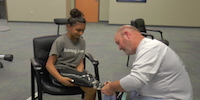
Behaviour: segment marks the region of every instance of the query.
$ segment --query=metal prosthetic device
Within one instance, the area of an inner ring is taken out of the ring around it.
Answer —
[[[71,69],[60,69],[62,70],[58,70],[61,75],[65,77],[67,77],[73,79],[72,83],[79,86],[90,87],[92,87],[98,90],[102,90],[101,89],[104,85],[97,80],[96,79],[92,74],[86,71],[82,72],[79,72],[75,70]],[[56,80],[55,79],[51,81],[56,85],[62,86],[61,83],[60,83]]]

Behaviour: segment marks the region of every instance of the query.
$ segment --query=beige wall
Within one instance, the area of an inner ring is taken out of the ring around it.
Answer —
[[[66,0],[7,0],[7,5],[8,21],[26,21],[46,22],[53,22],[53,19],[56,18],[61,18],[66,17],[67,14],[66,9]]]
[[[109,0],[99,0],[100,2],[99,16],[99,20],[102,21],[108,21],[109,19]]]
[[[125,2],[116,2],[116,0],[110,0],[109,11],[109,23],[112,24],[130,24],[130,20],[138,18],[144,18],[147,25],[158,25],[177,26],[191,26],[200,27],[200,11],[199,13],[200,5],[200,0],[147,0],[147,2],[145,3]]]
[[[7,3],[8,21],[24,21],[43,22],[53,22],[53,19],[56,18],[62,18],[68,16],[69,16],[69,11],[74,8],[74,0],[7,0]],[[99,20],[102,21],[108,21],[109,1],[110,0],[100,0],[99,16]]]
[[[109,24],[130,24],[130,20],[138,18],[144,18],[147,25],[154,25],[177,26],[189,26],[200,27],[200,19],[199,21],[200,15],[199,10],[200,8],[199,3],[200,5],[200,0],[149,0],[145,3],[127,2],[116,2],[116,0],[100,0],[99,16],[99,20],[102,21],[109,21]],[[70,9],[74,8],[74,0],[7,0],[8,20],[9,21],[24,21],[47,22],[53,22],[54,17],[55,18],[62,18],[68,16]]]
[[[75,6],[75,0],[73,0],[69,1],[71,2],[71,8],[72,10]]]

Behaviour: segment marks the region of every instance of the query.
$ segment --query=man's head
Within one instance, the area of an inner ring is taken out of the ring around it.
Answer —
[[[121,27],[120,27],[116,33],[114,37],[114,39],[116,43],[119,47],[119,50],[123,50],[127,55],[131,55],[136,53],[136,50],[141,40],[144,38],[140,33],[138,29],[130,25],[125,25]]]

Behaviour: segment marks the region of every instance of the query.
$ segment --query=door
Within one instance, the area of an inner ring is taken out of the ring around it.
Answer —
[[[99,20],[99,0],[75,0],[75,8],[79,9],[83,13],[85,18],[87,22],[98,22]]]

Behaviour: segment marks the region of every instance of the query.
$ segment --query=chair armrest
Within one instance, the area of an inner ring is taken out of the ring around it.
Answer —
[[[161,36],[161,39],[163,39],[163,35],[162,34],[163,32],[159,30],[151,29],[145,29],[148,31],[159,32]]]
[[[159,32],[161,35],[162,33],[162,31],[153,29],[145,29],[148,31]]]
[[[38,59],[33,57],[33,58],[30,59],[31,62],[31,66],[35,69],[33,70],[36,70],[38,71],[42,69],[42,65],[39,63]]]
[[[85,57],[89,59],[92,63],[94,65],[98,65],[99,63],[99,61],[93,57],[90,53],[85,53]]]
[[[85,57],[90,60],[93,65],[94,65],[95,77],[99,82],[100,80],[99,75],[98,64],[99,66],[99,61],[93,57],[90,53],[85,53]]]
[[[153,40],[154,38],[155,37],[151,34],[147,33],[140,33],[145,37],[147,37],[148,36],[152,38]]]

